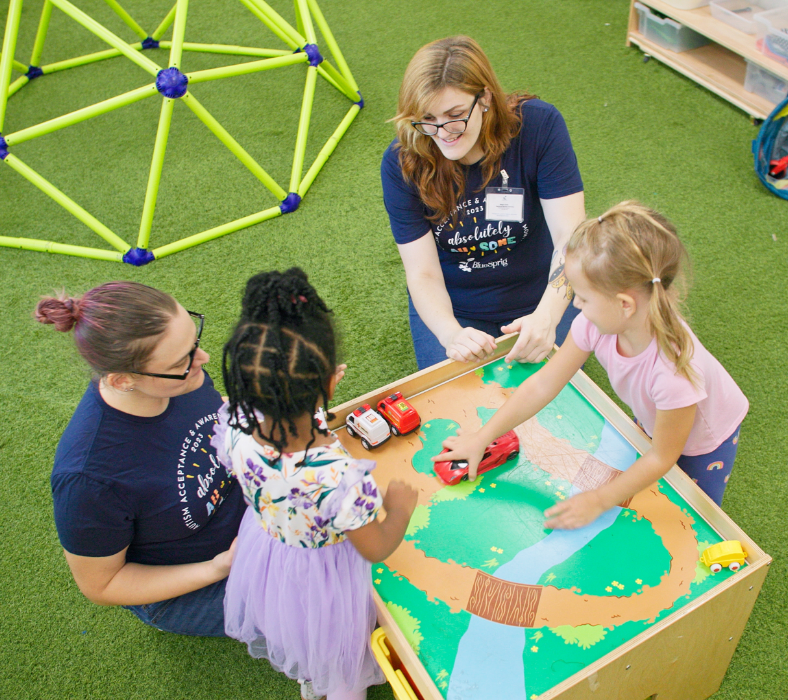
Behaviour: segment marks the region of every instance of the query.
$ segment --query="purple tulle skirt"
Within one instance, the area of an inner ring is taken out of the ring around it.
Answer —
[[[371,652],[370,635],[374,631],[376,616],[372,595],[371,566],[348,541],[319,548],[299,548],[284,544],[262,528],[251,508],[247,508],[240,527],[237,546],[224,600],[226,635],[246,643],[252,657],[268,659],[273,667],[293,679],[310,679],[316,692],[322,694],[338,691],[359,691],[371,685],[383,683],[384,677]]]

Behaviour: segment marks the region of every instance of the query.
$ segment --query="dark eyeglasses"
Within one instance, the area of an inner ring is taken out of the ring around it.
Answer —
[[[430,136],[437,135],[439,129],[442,128],[447,132],[453,134],[463,134],[477,102],[483,93],[480,92],[475,98],[466,117],[461,119],[450,120],[441,124],[437,124],[430,122],[422,122],[410,121],[414,128],[422,134]]]
[[[186,370],[183,374],[170,374],[139,372],[132,372],[135,374],[160,378],[178,380],[186,380],[190,372],[197,349],[199,348],[201,335],[203,330],[205,316],[191,311],[186,312],[194,319],[197,326],[197,337],[194,346],[188,355],[189,361]]]

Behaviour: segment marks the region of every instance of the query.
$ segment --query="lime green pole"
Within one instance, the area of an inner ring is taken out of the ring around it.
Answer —
[[[165,153],[174,105],[174,99],[164,98],[162,105],[149,176],[137,244],[138,248],[146,249],[149,243],[150,235],[162,170]]]
[[[296,30],[301,34],[305,36],[306,34],[303,21],[301,14],[301,9],[299,5],[298,0],[294,0],[294,6],[296,21]]]
[[[318,66],[318,70],[325,69],[325,74],[324,76],[328,81],[330,76],[338,90],[348,97],[351,101],[355,102],[359,100],[359,95],[357,91],[353,89],[345,79],[328,61],[325,61]]]
[[[264,186],[276,196],[278,200],[282,200],[288,195],[273,179],[251,156],[215,119],[197,100],[192,94],[187,92],[181,99],[210,130],[236,157],[245,166],[261,181]]]
[[[309,58],[304,52],[294,54],[289,54],[285,56],[260,60],[229,66],[193,72],[188,74],[189,84],[203,82],[216,79],[241,75],[302,63],[308,62]]]
[[[12,68],[18,72],[25,74],[28,70],[28,66],[26,66],[20,62],[14,59],[12,62]]]
[[[304,29],[299,29],[300,33],[304,34],[308,42],[317,45],[317,40],[309,9],[306,0],[295,0],[297,15]]]
[[[282,214],[280,207],[277,206],[205,231],[172,243],[157,248],[152,251],[157,260],[163,257],[186,249],[256,224],[276,217]]]
[[[297,192],[301,179],[304,161],[312,107],[314,97],[317,74],[316,68],[311,66],[307,70],[307,74],[298,128],[289,192]]]
[[[158,94],[155,85],[151,84],[76,111],[21,130],[10,134],[5,137],[8,146],[14,146],[35,138],[106,113],[118,108],[135,103],[141,100]]]
[[[309,189],[322,168],[325,164],[352,123],[360,110],[359,106],[354,103],[340,124],[321,150],[304,178],[299,185],[298,192],[299,196],[303,199]]]
[[[262,12],[294,41],[297,47],[302,47],[306,42],[305,38],[298,32],[285,20],[264,0],[251,0],[254,5]]]
[[[327,82],[339,92],[344,93],[343,88],[323,69],[323,65],[318,65],[318,74]],[[324,64],[326,63],[324,60]]]
[[[10,0],[9,8],[3,43],[3,50],[0,59],[0,132],[2,132],[7,103],[13,63],[22,7],[22,0]]]
[[[40,67],[45,74],[49,74],[67,69],[101,61],[122,55],[120,51],[116,49],[106,49],[106,50],[49,64]],[[129,46],[133,48],[141,49],[141,42]]]
[[[326,42],[334,58],[341,73],[355,92],[358,92],[358,86],[353,77],[341,51],[318,5],[316,0],[306,0],[312,15]]]
[[[188,7],[188,0],[177,0],[176,7],[176,13],[170,50],[169,62],[169,66],[179,68],[181,63]]]
[[[147,38],[148,34],[128,13],[116,0],[104,0],[107,4],[135,34],[143,40]]]
[[[162,69],[156,63],[134,49],[128,44],[66,0],[50,0],[53,4],[70,17],[110,45],[117,49],[134,63],[154,76]]]
[[[177,7],[177,2],[171,9],[151,36],[155,40],[159,40],[167,30],[174,20]]]
[[[281,29],[264,13],[250,0],[240,0],[243,5],[262,22],[278,37],[288,46],[294,49],[299,48],[299,44],[288,36],[288,34]]]
[[[49,0],[45,0],[40,19],[30,60],[30,65],[37,66],[42,54],[45,40],[52,11],[52,5]]]
[[[8,93],[8,99],[12,96],[20,89],[29,82],[29,78],[26,76],[21,76],[9,86]]]
[[[292,51],[272,49],[265,49],[253,47],[246,47],[230,45],[210,44],[205,44],[189,42],[183,42],[183,50],[186,51],[243,56],[272,58],[292,55]],[[160,41],[160,48],[170,48],[171,41]]]
[[[123,253],[129,249],[129,245],[99,221],[44,178],[29,167],[13,154],[9,154],[4,161],[9,166],[49,196],[111,245]]]
[[[0,246],[33,251],[51,253],[56,253],[101,260],[122,262],[123,253],[86,247],[33,239],[0,236]]]

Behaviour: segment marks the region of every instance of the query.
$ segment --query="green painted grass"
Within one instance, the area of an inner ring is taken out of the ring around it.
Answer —
[[[757,131],[742,112],[655,61],[643,64],[641,52],[624,46],[627,0],[524,0],[520,2],[456,0],[450,8],[412,0],[389,3],[325,0],[323,10],[357,80],[367,104],[297,212],[140,268],[0,248],[0,421],[0,464],[6,493],[0,513],[0,576],[1,624],[0,696],[10,698],[253,698],[257,700],[297,698],[297,685],[248,657],[243,646],[229,640],[180,638],[143,627],[122,609],[97,607],[81,597],[65,566],[52,521],[48,477],[56,444],[88,380],[68,338],[32,322],[30,313],[38,297],[62,286],[75,294],[111,279],[133,279],[168,290],[187,307],[207,314],[205,345],[216,361],[238,309],[244,280],[259,270],[302,265],[337,316],[349,369],[336,398],[340,402],[416,371],[407,328],[404,276],[383,208],[378,172],[380,156],[394,133],[384,121],[394,114],[400,78],[411,55],[424,43],[459,31],[473,35],[487,51],[506,89],[528,89],[557,105],[567,119],[586,187],[591,215],[624,198],[639,198],[675,220],[694,260],[694,282],[687,305],[694,331],[735,377],[751,401],[736,468],[726,495],[725,510],[776,560],[716,700],[759,700],[783,697],[788,675],[788,542],[782,516],[788,493],[784,464],[788,450],[784,291],[787,279],[788,204],[762,189],[752,170],[750,143]],[[154,99],[19,146],[15,152],[128,241],[135,240],[159,111]],[[154,246],[272,206],[273,199],[182,105],[176,105],[154,225]],[[280,183],[287,183],[303,83],[293,68],[195,86],[195,95]],[[10,100],[5,134],[146,83],[148,76],[122,58],[38,79]],[[8,168],[0,168],[0,232],[92,246],[100,240]],[[278,47],[277,41],[232,2],[191,2],[188,29],[189,40]],[[99,41],[55,11],[43,60],[49,62],[103,48]],[[319,83],[308,161],[345,113],[347,102]],[[126,7],[142,26],[155,26],[172,3],[137,0]],[[40,4],[25,2],[17,59],[29,57]],[[99,0],[80,0],[79,4],[124,37],[133,37]],[[183,63],[187,71],[219,65],[226,59],[188,54]],[[292,20],[292,4],[275,0],[273,5]],[[592,360],[589,373],[605,388],[604,376]],[[375,688],[369,698],[391,698],[388,688]]]

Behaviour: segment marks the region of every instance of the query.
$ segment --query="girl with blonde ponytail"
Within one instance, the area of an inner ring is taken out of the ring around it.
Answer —
[[[574,231],[567,248],[565,273],[574,291],[574,305],[581,310],[565,342],[546,366],[523,383],[506,403],[478,433],[452,437],[443,442],[452,451],[440,455],[439,459],[468,459],[472,479],[487,444],[533,416],[555,397],[593,352],[606,371],[616,393],[632,410],[642,428],[652,439],[652,448],[616,479],[594,490],[578,494],[547,510],[545,527],[571,529],[583,526],[658,480],[676,463],[714,500],[720,505],[737,452],[740,426],[750,404],[723,366],[703,346],[681,316],[677,287],[686,253],[673,225],[659,213],[631,200],[614,206],[599,217],[586,220]]]

